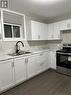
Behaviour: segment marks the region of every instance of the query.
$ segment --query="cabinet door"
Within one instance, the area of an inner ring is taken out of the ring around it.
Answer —
[[[13,64],[12,66],[13,62],[12,64],[13,60],[7,60],[5,61],[1,61],[0,64],[0,83],[1,91],[7,89],[12,86],[14,82],[13,73]]]
[[[48,32],[48,25],[43,23],[40,23],[40,30],[39,34],[40,32],[39,36],[40,34],[40,39],[43,40],[47,40],[48,36],[47,38]]]
[[[22,58],[18,58],[14,59],[14,63],[15,73],[15,79],[16,83],[22,82],[22,81],[26,80],[26,67],[25,60],[22,56]]]
[[[50,51],[51,61],[50,67],[54,69],[56,69],[56,52],[52,51]]]
[[[59,29],[63,30],[66,30],[71,29],[71,19],[66,20],[62,21],[61,22],[61,28]]]
[[[49,54],[46,50],[46,52],[41,52],[40,55],[40,60],[39,58],[40,62],[40,72],[42,72],[48,69],[49,68],[49,64],[48,59]]]
[[[36,40],[40,39],[40,35],[38,34],[40,30],[40,26],[38,22],[34,21],[31,21],[31,28],[32,40]]]
[[[44,35],[45,33],[44,40],[48,40],[48,24],[44,24],[44,33],[43,31]]]
[[[30,78],[38,74],[39,72],[39,61],[38,63],[39,54],[34,54],[36,55],[32,55],[32,56],[28,58],[27,69],[27,77]]]
[[[47,40],[47,36],[48,30],[47,24],[42,23],[34,21],[31,21],[31,28],[32,36],[32,40]]]
[[[58,22],[56,23],[54,23],[54,27],[53,38],[56,39],[60,39],[61,37],[60,27],[60,23]]]
[[[48,40],[52,40],[53,38],[54,26],[53,22],[52,24],[48,24],[48,34],[47,37],[48,35]]]

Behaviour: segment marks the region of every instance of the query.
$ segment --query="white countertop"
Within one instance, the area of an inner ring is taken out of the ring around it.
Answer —
[[[1,55],[0,53],[0,61],[3,61],[8,60],[13,58],[14,57],[7,55],[3,54]]]
[[[11,56],[7,54],[2,53],[4,54],[0,54],[0,61],[3,61],[15,58],[28,56],[38,53],[42,52],[46,51],[44,52],[49,51],[54,51],[55,53],[56,49],[40,49],[38,50],[32,50],[31,53],[27,54],[25,54],[17,56]]]

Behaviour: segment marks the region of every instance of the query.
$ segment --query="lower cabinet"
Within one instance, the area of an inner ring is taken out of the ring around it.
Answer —
[[[30,78],[38,74],[39,70],[39,64],[38,60],[39,54],[34,54],[36,55],[32,55],[28,58],[27,69],[27,78]]]
[[[40,55],[40,72],[42,72],[48,69],[49,68],[49,64],[48,60],[49,56],[49,51],[45,51],[47,52],[41,52]]]
[[[16,84],[26,80],[26,67],[25,58],[23,57],[19,57],[21,58],[15,58],[14,61],[14,65],[15,73],[14,71],[15,75],[15,82]]]
[[[48,52],[41,52],[43,53],[36,54],[28,58],[27,69],[27,74],[28,78],[30,78],[48,69],[49,68],[48,63]]]
[[[20,83],[24,81],[33,77],[34,76],[35,76],[40,73],[48,69],[49,68],[57,69],[56,68],[56,53],[52,51],[43,51],[45,52],[40,52],[32,55],[23,57],[24,56],[16,58],[4,61],[0,61],[0,91],[2,91],[10,88],[10,87]]]
[[[54,51],[50,51],[50,57],[51,63],[50,61],[51,65],[50,63],[50,68],[56,69],[56,52]]]
[[[13,75],[14,77],[13,73],[14,74],[13,70],[14,72],[13,68],[14,70],[13,65],[13,60],[7,60],[5,61],[1,61],[0,64],[0,91],[2,91],[9,88],[10,87],[14,84],[14,78]]]

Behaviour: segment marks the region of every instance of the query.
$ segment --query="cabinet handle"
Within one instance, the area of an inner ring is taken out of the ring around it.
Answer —
[[[26,58],[25,61],[25,63],[28,63],[28,58]]]

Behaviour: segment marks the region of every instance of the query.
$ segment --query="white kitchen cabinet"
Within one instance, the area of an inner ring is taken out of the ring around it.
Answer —
[[[56,69],[56,52],[54,51],[50,51],[50,68]]]
[[[10,87],[14,85],[14,69],[13,60],[8,60],[4,61],[1,61],[0,64],[0,91],[2,91],[9,88]]]
[[[39,63],[40,67],[40,72],[42,72],[48,69],[49,67],[49,60],[48,62],[49,55],[49,51],[45,51],[47,52],[41,52],[39,57],[39,61],[40,65]]]
[[[57,23],[48,24],[48,31],[49,29],[48,34],[48,40],[60,40],[61,38],[60,25],[62,23],[58,22],[55,22]]]
[[[60,26],[60,30],[66,30],[71,29],[71,19],[67,19],[69,20],[64,20],[60,22],[62,24]]]
[[[56,40],[60,39],[61,39],[61,38],[60,25],[61,23],[60,22],[56,22],[55,24],[54,22],[54,30],[53,35],[53,39],[58,39]]]
[[[15,58],[14,61],[15,74],[15,80],[16,84],[26,80],[26,67],[25,58],[23,57],[19,57],[21,58]]]
[[[40,24],[39,23],[35,21],[31,21],[31,31],[32,37],[31,35],[32,38],[30,39],[35,40],[39,40],[40,38],[39,31],[40,33]]]
[[[39,23],[40,27],[40,30],[38,34],[40,35],[40,40],[47,40],[48,39],[47,34],[48,36],[48,25],[43,23]]]
[[[39,54],[33,54],[35,55],[31,55],[27,60],[28,60],[27,63],[27,77],[30,78],[38,74],[39,72],[39,66],[40,66],[38,61],[39,57]]]
[[[53,38],[54,26],[53,22],[52,24],[48,24],[48,36],[47,34],[48,40],[52,40]]]
[[[48,25],[46,24],[35,21],[26,20],[26,28],[27,26],[26,31],[26,36],[27,40],[47,40],[48,29]],[[28,27],[29,29],[30,30],[27,29]],[[31,28],[30,29],[30,27],[31,27]]]
[[[26,20],[26,28],[27,26],[26,31],[26,36],[27,40],[59,40],[63,37],[61,37],[61,31],[60,33],[61,27],[61,22],[52,23],[50,24],[46,24],[35,21]],[[30,27],[31,27],[31,28],[30,29]]]
[[[28,60],[27,63],[27,77],[30,78],[48,69],[49,68],[48,57],[48,52],[42,52],[31,56],[26,60]]]

